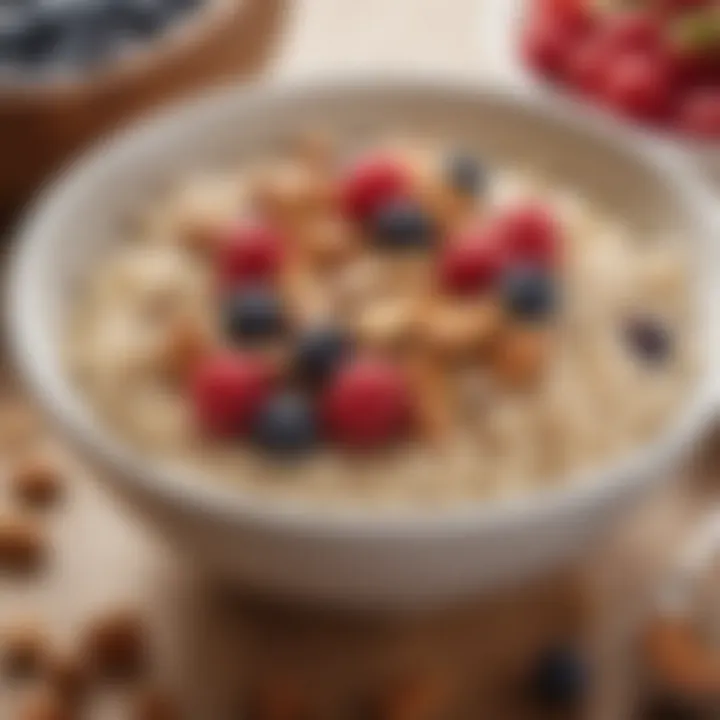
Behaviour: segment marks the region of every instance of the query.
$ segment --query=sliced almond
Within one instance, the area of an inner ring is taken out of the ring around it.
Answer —
[[[534,384],[540,379],[546,366],[550,347],[550,339],[548,331],[544,328],[524,327],[511,327],[501,333],[491,352],[490,359],[492,368],[497,378],[507,386],[515,388],[525,388]]]

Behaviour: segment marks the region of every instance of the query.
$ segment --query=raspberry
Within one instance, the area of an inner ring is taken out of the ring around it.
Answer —
[[[323,416],[328,434],[340,443],[357,448],[368,448],[385,444],[403,435],[408,428],[411,412],[411,399],[405,379],[396,367],[383,361],[372,359],[360,359],[342,369],[324,394],[322,401]]]
[[[660,120],[666,115],[672,96],[672,83],[666,66],[658,57],[643,53],[631,53],[618,56],[609,67],[605,90],[606,97],[611,106],[631,117],[649,120]]]
[[[683,131],[695,136],[707,138],[720,138],[720,89],[709,88],[696,90],[688,95],[683,101],[679,110],[678,125]]]
[[[485,291],[495,284],[505,265],[506,255],[495,234],[479,230],[475,230],[451,241],[447,244],[440,258],[439,270],[441,283],[444,288],[458,294],[475,293]]]
[[[548,267],[556,264],[561,250],[561,230],[557,221],[546,208],[538,204],[528,204],[508,210],[496,219],[494,229],[499,240],[505,248],[511,261]]]
[[[541,18],[532,21],[525,29],[522,41],[522,51],[525,62],[540,74],[549,77],[557,77],[562,71],[576,41],[573,32],[561,23],[551,19]]]
[[[383,204],[406,194],[410,188],[410,176],[406,169],[396,159],[385,157],[375,157],[363,161],[354,167],[343,181],[339,190],[341,205],[346,215],[359,222],[364,222],[370,219]]]
[[[273,371],[258,358],[227,352],[208,357],[197,366],[191,381],[191,395],[197,419],[202,428],[213,435],[223,435],[242,434],[248,431],[257,412],[272,391],[274,383]]]
[[[265,225],[241,223],[228,229],[219,245],[217,261],[221,281],[224,286],[246,282],[260,282],[275,278],[280,270],[283,258],[284,243],[280,234]]]

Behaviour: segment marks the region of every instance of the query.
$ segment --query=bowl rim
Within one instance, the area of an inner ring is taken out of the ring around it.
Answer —
[[[690,398],[670,427],[620,460],[570,477],[560,488],[540,488],[509,499],[476,500],[435,508],[320,507],[313,503],[268,499],[207,478],[206,474],[162,467],[96,425],[86,403],[75,403],[78,395],[64,372],[53,372],[52,360],[34,351],[42,345],[41,316],[33,301],[37,296],[37,270],[47,249],[62,238],[53,234],[54,220],[75,192],[80,192],[116,153],[166,131],[191,126],[194,118],[277,103],[309,102],[315,97],[342,99],[357,92],[413,94],[435,103],[450,100],[502,103],[510,110],[532,111],[547,121],[579,130],[602,142],[609,142],[659,175],[691,216],[699,240],[708,241],[715,227],[711,195],[697,175],[679,156],[622,128],[555,105],[551,99],[511,88],[460,79],[417,77],[349,77],[223,87],[173,105],[125,129],[87,151],[47,187],[19,227],[8,263],[6,322],[12,359],[35,399],[67,438],[100,465],[110,483],[118,483],[188,515],[202,515],[219,524],[243,525],[267,532],[297,534],[322,539],[396,539],[433,540],[457,538],[474,531],[566,516],[578,508],[611,502],[619,495],[659,479],[670,465],[694,445],[716,414],[716,382],[709,362],[717,344],[705,339],[713,346]],[[701,309],[712,314],[716,303]]]

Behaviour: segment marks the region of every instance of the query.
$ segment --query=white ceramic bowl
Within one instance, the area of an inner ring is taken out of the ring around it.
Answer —
[[[348,82],[291,88],[230,89],[167,112],[96,149],[47,190],[18,237],[9,280],[9,323],[18,366],[36,397],[66,435],[102,470],[100,478],[190,556],[220,576],[263,589],[353,605],[408,605],[444,601],[526,578],[583,555],[614,520],[667,474],[671,464],[697,440],[713,413],[711,330],[720,325],[710,291],[716,264],[711,243],[707,197],[694,175],[677,160],[616,129],[558,112],[549,102],[483,87],[445,82],[385,80],[381,82]],[[567,486],[514,500],[425,513],[322,512],[254,500],[226,486],[181,473],[168,475],[103,430],[68,381],[59,358],[60,324],[70,299],[74,278],[93,262],[112,236],[111,229],[161,180],[214,161],[236,157],[314,122],[344,130],[372,126],[431,130],[452,137],[498,161],[521,159],[575,184],[591,197],[607,203],[645,227],[673,228],[686,239],[695,274],[694,286],[702,370],[685,406],[667,433],[619,464],[612,464]]]

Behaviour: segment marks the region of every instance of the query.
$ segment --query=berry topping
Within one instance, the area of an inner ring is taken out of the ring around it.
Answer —
[[[497,233],[499,242],[503,244],[509,256],[513,261],[547,267],[556,264],[560,256],[562,235],[560,227],[553,215],[544,207],[538,204],[529,204],[507,210],[496,219],[493,231]]]
[[[286,320],[283,307],[280,299],[272,290],[262,287],[253,287],[232,292],[224,301],[223,310],[223,322],[225,331],[232,340],[240,342],[245,341],[265,340],[282,334],[286,328]]]
[[[386,203],[379,208],[373,219],[373,229],[379,245],[385,249],[404,250],[424,249],[430,247],[436,235],[435,225],[419,204],[412,200],[403,198],[397,198]]]
[[[480,230],[475,230],[449,242],[444,248],[440,260],[440,278],[442,286],[447,290],[457,294],[467,294],[483,292],[493,287],[501,274],[505,265],[506,257],[503,247],[497,240],[496,234]]]
[[[603,38],[591,37],[586,41],[579,44],[570,55],[565,70],[568,81],[579,90],[594,95],[601,91],[604,84],[607,67],[615,51],[611,47]]]
[[[654,15],[646,10],[637,9],[611,14],[601,32],[604,42],[615,51],[655,50],[660,47],[662,38],[662,26]]]
[[[253,425],[254,437],[259,446],[270,452],[281,454],[296,455],[309,451],[318,443],[317,425],[314,410],[306,398],[299,394],[288,392],[282,392],[270,398],[261,409]]]
[[[487,178],[485,168],[471,155],[461,152],[456,152],[447,159],[445,170],[448,185],[456,192],[462,195],[475,196],[484,190]]]
[[[308,330],[299,337],[295,351],[295,371],[300,380],[311,385],[316,385],[325,382],[336,370],[347,356],[351,348],[350,338],[342,329],[333,327],[319,327]]]
[[[505,273],[502,279],[502,295],[505,306],[512,315],[522,320],[533,321],[543,320],[553,313],[557,304],[557,292],[553,278],[540,268],[534,266],[526,265],[513,267]]]
[[[588,682],[588,669],[582,659],[574,649],[569,647],[559,646],[547,650],[537,659],[536,664],[531,673],[530,682],[530,689],[533,699],[543,707],[559,709],[566,708],[576,708],[585,696]]]
[[[608,102],[618,110],[632,117],[648,120],[659,120],[665,116],[669,108],[672,88],[670,76],[666,64],[653,55],[642,53],[621,54],[615,58],[608,68],[605,91]]]
[[[194,370],[191,380],[191,394],[196,416],[202,429],[214,435],[243,434],[248,430],[259,408],[271,392],[274,382],[274,372],[258,358],[234,353],[224,353],[210,356],[201,361]]]
[[[376,157],[359,163],[349,173],[342,183],[340,189],[340,202],[343,210],[347,216],[359,222],[368,221],[381,206],[391,200],[407,193],[411,184],[409,172],[396,159],[387,157]]]
[[[281,267],[283,256],[283,242],[281,236],[271,228],[258,224],[239,223],[228,230],[221,239],[218,251],[219,274],[225,287],[236,283],[269,281],[276,277]]]
[[[654,364],[663,362],[669,357],[672,351],[672,337],[666,325],[659,319],[647,316],[631,318],[625,328],[625,333],[628,344],[636,355],[648,364]]]
[[[678,123],[681,128],[691,135],[702,138],[720,138],[720,89],[700,89],[689,94],[682,104],[679,112]]]
[[[373,447],[386,444],[403,436],[408,428],[411,412],[411,400],[407,383],[401,372],[393,365],[379,360],[363,359],[346,366],[339,372],[334,381],[328,388],[323,398],[323,412],[328,434],[336,440],[346,445],[361,448]]]
[[[533,7],[533,14],[537,17],[551,18],[561,23],[567,28],[577,33],[584,31],[591,25],[593,17],[590,8],[591,4],[584,0],[535,0]]]
[[[525,30],[522,49],[524,57],[527,63],[541,74],[551,77],[558,76],[564,68],[577,40],[567,26],[557,20],[547,17],[535,18]]]

